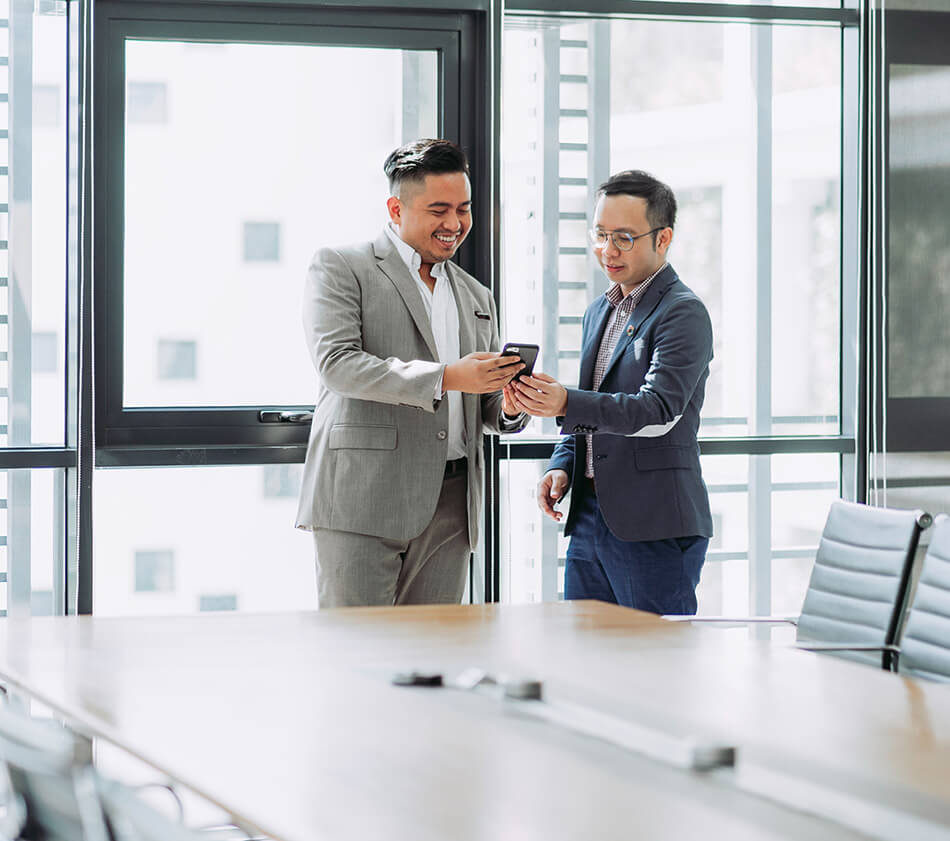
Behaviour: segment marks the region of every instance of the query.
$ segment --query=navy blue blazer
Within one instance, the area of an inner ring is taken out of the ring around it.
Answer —
[[[713,347],[711,322],[704,303],[682,282],[670,265],[657,275],[634,310],[619,339],[599,389],[593,392],[593,371],[601,339],[612,310],[604,295],[593,301],[584,316],[579,389],[568,389],[566,414],[559,420],[564,437],[556,446],[548,469],[563,468],[574,481],[584,476],[586,457],[586,433],[592,433],[594,475],[599,506],[609,530],[621,540],[640,541],[692,536],[712,537],[712,523],[707,490],[701,474],[697,435]],[[564,530],[570,535],[576,518],[576,507],[572,502]]]

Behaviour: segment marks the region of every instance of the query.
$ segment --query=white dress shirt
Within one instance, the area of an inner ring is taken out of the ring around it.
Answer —
[[[446,364],[460,360],[458,308],[444,262],[432,264],[431,275],[435,282],[431,291],[420,275],[422,258],[412,247],[403,241],[388,223],[385,230],[409,270],[417,285],[429,318],[440,362]],[[464,418],[461,392],[450,391],[444,394],[448,402],[448,460],[466,457]],[[440,376],[434,399],[443,399],[442,380]]]

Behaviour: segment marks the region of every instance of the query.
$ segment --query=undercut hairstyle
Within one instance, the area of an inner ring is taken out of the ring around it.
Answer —
[[[436,174],[463,173],[470,176],[468,161],[462,149],[452,141],[441,139],[419,139],[396,149],[387,158],[384,164],[384,171],[389,181],[391,195],[402,198],[401,192],[407,184],[421,185],[427,175]]]
[[[627,170],[615,174],[598,187],[598,196],[627,195],[644,198],[647,204],[646,217],[651,229],[660,228],[674,228],[677,209],[676,197],[670,187],[646,172],[638,170]],[[652,236],[654,248],[656,244],[658,230]]]

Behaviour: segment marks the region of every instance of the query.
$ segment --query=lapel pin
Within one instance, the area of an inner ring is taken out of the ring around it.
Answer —
[[[631,324],[627,328],[626,332],[628,336],[632,336],[634,332],[634,328]]]

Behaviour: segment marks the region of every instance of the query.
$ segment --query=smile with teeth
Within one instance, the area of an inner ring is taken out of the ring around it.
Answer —
[[[457,240],[459,236],[459,232],[452,234],[441,234],[437,233],[433,236],[442,243],[448,245],[454,244]]]

